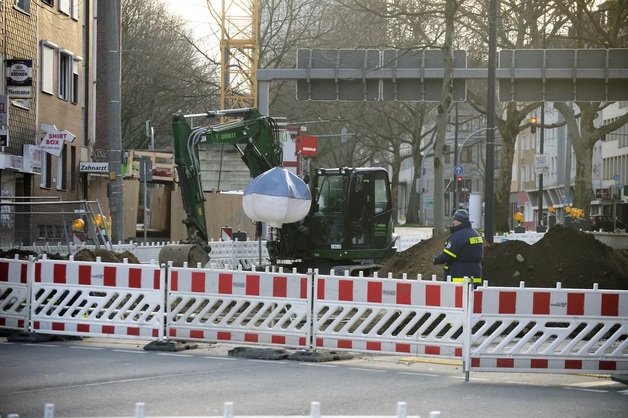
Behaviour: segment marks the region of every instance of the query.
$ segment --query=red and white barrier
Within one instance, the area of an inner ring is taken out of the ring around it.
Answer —
[[[30,297],[29,282],[29,278],[34,262],[20,260],[16,257],[14,260],[4,259],[0,259],[0,328],[4,328],[18,330],[26,330],[28,326],[28,321],[30,313]]]
[[[167,334],[169,338],[209,341],[221,341],[268,344],[299,348],[307,348],[310,343],[310,320],[311,278],[305,275],[294,273],[279,273],[232,270],[182,268],[170,267],[169,274],[170,289],[168,293]]]
[[[475,290],[473,297],[472,329],[469,364],[472,370],[500,370],[550,372],[589,372],[593,373],[608,372],[615,373],[628,371],[628,292],[603,290],[516,288],[496,288],[482,287]]]
[[[49,334],[88,336],[107,336],[125,338],[163,338],[164,328],[164,312],[165,290],[164,275],[159,266],[139,264],[65,261],[43,259],[36,264],[34,281],[32,288],[32,330]]]
[[[449,357],[462,357],[461,342],[453,335],[462,324],[465,287],[459,283],[413,280],[377,279],[378,278],[325,276],[321,275],[317,278],[316,292],[314,301],[315,347],[320,348],[387,353],[397,353]]]

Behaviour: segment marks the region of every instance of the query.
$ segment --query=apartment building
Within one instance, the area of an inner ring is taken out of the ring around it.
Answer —
[[[91,48],[91,30],[90,23],[93,18],[92,2],[85,0],[1,0],[0,5],[0,18],[4,33],[0,40],[3,68],[2,87],[0,105],[0,176],[1,196],[4,203],[38,199],[53,198],[66,201],[85,199],[87,195],[87,174],[79,172],[80,161],[90,161],[91,125],[91,84],[89,60]],[[24,242],[53,239],[65,226],[54,216],[43,217],[13,216],[16,211],[36,212],[34,210],[5,205],[0,207],[3,221],[0,227],[3,241]]]

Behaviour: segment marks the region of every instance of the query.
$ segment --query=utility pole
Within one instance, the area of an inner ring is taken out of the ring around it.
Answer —
[[[97,3],[98,14],[103,30],[103,40],[101,46],[105,50],[101,55],[105,61],[99,63],[105,75],[106,90],[105,95],[97,104],[104,107],[103,112],[106,116],[108,152],[109,158],[109,181],[108,188],[109,206],[111,211],[110,220],[112,227],[112,242],[124,241],[124,218],[122,172],[121,117],[121,57],[120,24],[121,6],[120,0],[102,0]]]
[[[484,234],[486,242],[493,244],[494,238],[493,226],[494,198],[494,158],[495,136],[495,109],[496,77],[497,34],[498,0],[489,0],[489,44],[488,67],[487,125],[486,163],[485,184],[485,229]]]

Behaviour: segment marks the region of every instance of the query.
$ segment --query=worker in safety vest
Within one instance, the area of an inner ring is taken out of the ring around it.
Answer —
[[[447,241],[443,252],[433,259],[433,264],[444,264],[444,277],[451,276],[453,282],[463,282],[465,277],[471,282],[477,285],[482,282],[482,261],[484,250],[483,240],[481,236],[472,226],[470,221],[469,214],[466,210],[457,210],[454,214],[450,230],[451,234]]]

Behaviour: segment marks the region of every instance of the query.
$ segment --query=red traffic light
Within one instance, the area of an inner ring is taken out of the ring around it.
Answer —
[[[459,182],[459,183],[463,181],[463,177],[461,176],[457,176],[457,182]]]

